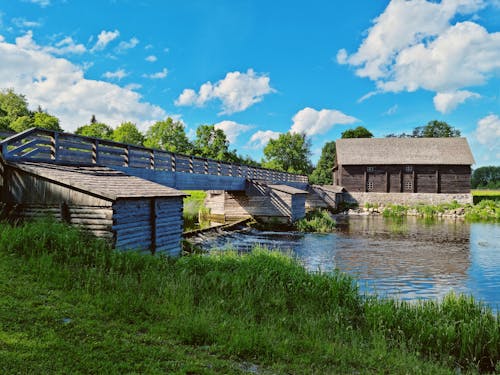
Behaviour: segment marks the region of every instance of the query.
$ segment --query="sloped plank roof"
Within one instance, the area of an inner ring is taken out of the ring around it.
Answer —
[[[123,172],[100,166],[82,166],[66,165],[47,163],[21,162],[9,162],[8,164],[21,170],[44,178],[51,181],[108,199],[114,200],[122,198],[141,198],[186,196],[184,192],[136,177],[128,175]]]
[[[294,195],[295,194],[308,194],[308,192],[303,190],[299,189],[286,185],[284,185],[268,184],[267,186],[272,189],[275,190],[281,191],[286,193]]]
[[[368,138],[340,139],[336,141],[337,164],[342,165],[373,165],[396,164],[414,164],[470,165],[474,164],[474,159],[468,144],[466,138],[455,138]]]

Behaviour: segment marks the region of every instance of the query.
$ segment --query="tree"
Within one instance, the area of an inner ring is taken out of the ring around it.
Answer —
[[[294,173],[309,174],[312,168],[310,161],[310,142],[304,134],[286,132],[282,134],[276,139],[271,139],[265,147],[263,151],[265,156],[262,165],[267,168],[275,169],[286,172]]]
[[[85,136],[96,138],[107,139],[112,139],[113,129],[109,126],[103,123],[96,122],[90,124],[79,127],[75,132],[75,134]]]
[[[413,131],[413,137],[432,137],[436,138],[441,137],[460,137],[461,134],[459,130],[442,121],[433,120],[428,122],[425,126],[416,127]]]
[[[309,177],[310,182],[314,184],[333,184],[332,173],[332,168],[334,167],[336,159],[336,146],[335,141],[330,141],[323,146],[321,155],[317,165],[313,172]]]
[[[365,127],[359,126],[353,129],[348,129],[341,133],[341,138],[372,138],[373,134],[368,130]]]
[[[41,108],[39,108],[39,111],[35,112],[33,116],[33,126],[46,129],[58,131],[62,131],[62,129],[59,124],[59,119],[56,117],[49,114],[45,112],[41,111]]]
[[[222,129],[216,129],[214,125],[200,125],[196,131],[196,138],[194,142],[194,150],[197,156],[198,156],[231,162],[239,161],[235,151],[229,151],[229,142],[227,139],[226,135]]]
[[[471,184],[471,188],[488,188],[495,189],[500,188],[500,166],[486,166],[475,169],[472,175]]]
[[[14,121],[21,117],[30,117],[31,114],[28,108],[28,104],[26,99],[24,95],[20,94],[17,94],[11,89],[0,90],[0,128],[8,129]],[[19,127],[24,124],[29,120],[25,119],[19,121],[17,125]]]
[[[193,148],[186,135],[184,125],[179,121],[175,121],[169,117],[164,121],[159,121],[154,124],[147,130],[144,143],[146,147],[164,150],[171,152],[185,153],[186,154],[191,153],[192,149]]]
[[[144,135],[140,132],[135,124],[130,122],[124,122],[114,130],[112,134],[112,138],[114,141],[128,144],[141,146],[144,141]]]
[[[26,116],[22,116],[15,119],[15,120],[10,123],[10,129],[16,132],[21,132],[31,128],[34,127],[33,117],[26,115]]]

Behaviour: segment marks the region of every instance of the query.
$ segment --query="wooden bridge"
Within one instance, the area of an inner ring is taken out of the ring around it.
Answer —
[[[131,248],[166,252],[173,255],[179,254],[183,223],[182,218],[183,198],[187,195],[179,190],[204,190],[210,192],[207,203],[214,212],[229,218],[239,216],[280,217],[290,222],[304,216],[309,187],[307,176],[282,172],[269,169],[175,153],[89,137],[37,128],[9,136],[1,141],[0,174],[1,200],[5,212],[11,217],[23,218],[49,214],[69,223],[76,224],[96,235],[110,239],[116,247],[123,249]]]

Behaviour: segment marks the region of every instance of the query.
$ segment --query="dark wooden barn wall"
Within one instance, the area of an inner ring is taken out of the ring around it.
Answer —
[[[366,166],[357,165],[355,166],[344,166],[340,165],[335,173],[338,183],[344,187],[347,191],[358,192],[364,192],[368,191],[377,192],[409,192],[432,193],[470,193],[470,180],[471,170],[469,166],[459,165],[452,166],[442,165],[421,165],[413,166],[413,172],[406,172],[403,166],[397,165],[379,166],[375,166],[373,171],[368,171]]]

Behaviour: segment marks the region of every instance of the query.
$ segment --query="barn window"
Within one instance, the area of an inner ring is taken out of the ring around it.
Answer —
[[[410,173],[413,172],[413,166],[410,165],[406,165],[404,169],[406,173]]]
[[[373,191],[374,187],[373,181],[369,181],[368,183],[367,181],[367,190],[369,191]]]
[[[375,167],[373,166],[368,166],[367,168],[367,172],[373,172],[375,171]]]
[[[408,191],[413,191],[413,185],[412,181],[406,181],[405,184],[405,190]]]

